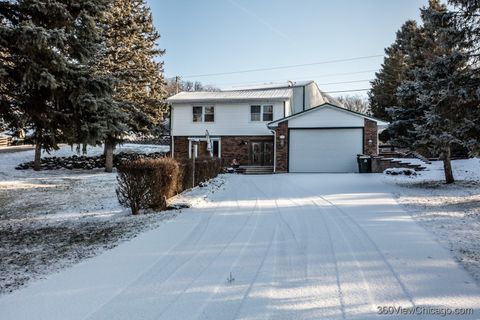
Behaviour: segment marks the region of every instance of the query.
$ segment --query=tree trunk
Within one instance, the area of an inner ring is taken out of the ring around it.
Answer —
[[[35,171],[39,171],[41,168],[41,142],[40,142],[37,140],[35,147],[34,165],[34,169]]]
[[[112,172],[113,168],[113,154],[114,144],[111,139],[106,139],[104,147],[105,163],[105,171],[108,172]]]
[[[451,162],[451,152],[450,147],[448,147],[443,156],[443,164],[444,168],[445,178],[447,184],[450,184],[454,182],[454,180]]]

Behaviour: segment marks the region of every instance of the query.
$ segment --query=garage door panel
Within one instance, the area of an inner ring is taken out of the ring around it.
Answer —
[[[343,129],[291,129],[289,139],[289,172],[357,172],[358,170],[356,159],[356,155],[363,152],[363,132],[362,128],[347,128]]]

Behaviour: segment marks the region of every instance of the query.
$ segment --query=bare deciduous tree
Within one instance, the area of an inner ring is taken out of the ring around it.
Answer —
[[[357,95],[348,95],[344,96],[340,96],[335,98],[342,104],[341,106],[346,109],[364,114],[371,115],[371,110],[369,102],[367,98]]]

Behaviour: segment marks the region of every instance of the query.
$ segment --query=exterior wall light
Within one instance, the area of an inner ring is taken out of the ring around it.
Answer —
[[[280,142],[280,146],[283,147],[284,147],[285,143],[285,135],[280,135],[279,138]]]

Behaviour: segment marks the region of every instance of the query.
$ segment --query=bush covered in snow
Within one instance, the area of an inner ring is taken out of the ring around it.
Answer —
[[[415,170],[408,168],[389,168],[383,171],[385,172],[382,173],[389,175],[401,175],[410,176],[414,176],[417,174]]]

